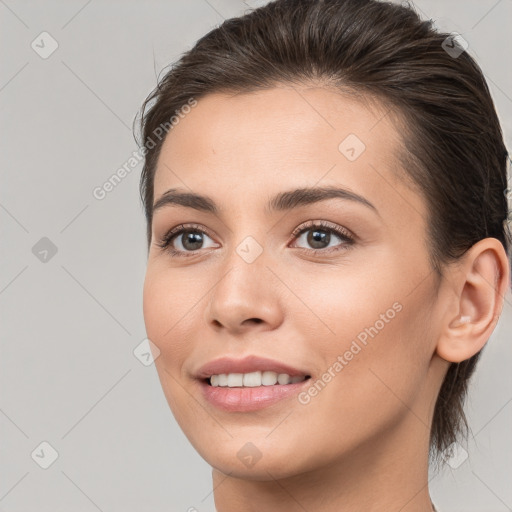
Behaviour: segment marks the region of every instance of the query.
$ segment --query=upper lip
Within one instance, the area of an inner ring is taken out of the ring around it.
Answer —
[[[248,373],[258,371],[270,371],[287,374],[290,376],[305,376],[309,375],[307,372],[293,367],[278,361],[267,358],[254,355],[250,355],[240,359],[225,357],[219,358],[211,361],[202,366],[197,372],[196,377],[200,379],[205,379],[214,375],[234,373]]]

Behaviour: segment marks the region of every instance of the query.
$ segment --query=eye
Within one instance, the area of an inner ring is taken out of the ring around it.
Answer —
[[[200,249],[209,248],[204,246],[204,236],[212,240],[205,230],[196,225],[179,225],[164,235],[164,237],[156,244],[160,247],[168,251],[174,256],[186,257],[195,255]]]
[[[298,247],[299,249],[314,253],[320,253],[324,254],[348,248],[354,243],[354,238],[350,231],[340,226],[323,221],[308,221],[306,224],[299,227],[292,234],[293,240],[302,240],[313,248],[302,247]],[[164,235],[162,239],[157,242],[157,246],[167,251],[174,257],[187,257],[196,255],[201,249],[219,247],[212,239],[203,227],[193,224],[186,225],[182,224],[172,229]],[[205,237],[214,243],[205,247]],[[331,242],[336,242],[336,239],[340,241],[337,245],[331,246]]]
[[[293,236],[294,240],[302,240],[313,248],[298,247],[314,253],[331,253],[329,252],[345,249],[354,243],[353,235],[349,231],[342,227],[337,225],[331,224],[325,221],[311,221],[293,231]],[[342,242],[334,246],[330,246],[331,242],[336,241],[336,238]]]

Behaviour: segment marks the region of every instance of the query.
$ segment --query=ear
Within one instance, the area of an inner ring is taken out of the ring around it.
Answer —
[[[508,291],[510,270],[507,255],[501,242],[494,238],[485,238],[476,243],[464,254],[456,268],[450,276],[455,294],[451,305],[444,316],[441,334],[436,349],[437,354],[442,358],[450,362],[461,362],[473,356],[482,349],[490,337],[500,316],[504,301],[505,295]]]

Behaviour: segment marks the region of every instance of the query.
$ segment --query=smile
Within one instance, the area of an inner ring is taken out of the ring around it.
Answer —
[[[227,356],[210,361],[193,373],[200,385],[201,393],[206,402],[218,409],[229,412],[247,412],[259,410],[278,403],[284,404],[287,398],[293,397],[302,391],[308,385],[307,381],[312,377],[312,373],[308,370],[295,367],[283,362],[252,354],[246,356],[241,359]]]
[[[248,373],[238,373],[220,374],[212,375],[209,380],[209,384],[214,387],[251,387],[268,386],[294,384],[305,380],[310,377],[306,375],[302,376],[298,375],[293,377],[285,373],[277,373],[273,371],[255,371]]]

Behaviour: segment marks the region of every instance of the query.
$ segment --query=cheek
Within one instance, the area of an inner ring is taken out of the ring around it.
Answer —
[[[385,338],[394,325],[401,325],[404,314],[404,294],[396,286],[390,287],[387,281],[368,269],[359,272],[351,268],[335,269],[323,274],[318,272],[313,276],[304,276],[300,283],[294,285],[294,291],[300,301],[293,301],[294,306],[290,306],[297,310],[303,310],[303,315],[293,314],[294,322],[301,322],[300,332],[304,333],[306,339],[311,346],[307,348],[314,351],[323,359],[328,358],[325,363],[350,349],[351,342],[356,341],[363,347],[369,346],[375,340]]]
[[[403,404],[412,404],[426,378],[431,355],[428,327],[428,309],[425,305],[432,299],[417,292],[411,294],[411,285],[401,286],[398,273],[393,280],[388,273],[385,279],[379,280],[369,274],[365,277],[354,275],[337,280],[319,279],[307,292],[307,286],[303,288],[303,300],[316,312],[321,312],[317,321],[312,321],[313,315],[297,316],[303,324],[300,330],[306,334],[308,349],[315,357],[320,366],[316,368],[319,378],[309,405],[312,413],[310,418],[321,417],[316,428],[325,429],[327,424],[337,424],[344,423],[350,431],[349,418],[358,418],[373,425],[377,413],[384,423],[408,409]]]
[[[193,295],[189,287],[179,279],[171,279],[170,271],[166,272],[148,267],[144,283],[143,294],[143,313],[147,336],[160,350],[160,356],[157,361],[165,363],[166,368],[180,366],[186,356],[186,349],[189,345],[187,333],[185,327],[193,314],[193,310],[197,297]]]
[[[168,305],[169,298],[162,283],[148,267],[144,283],[143,294],[143,313],[147,336],[161,349],[161,340],[170,326],[169,320],[169,313],[173,310]]]
[[[190,351],[190,337],[187,330],[193,320],[197,323],[197,319],[193,319],[191,301],[190,292],[178,279],[172,279],[168,271],[149,266],[145,278],[143,292],[143,313],[147,336],[159,349],[160,353],[155,361],[155,365],[164,395],[171,410],[180,427],[187,433],[190,429],[188,421],[191,414],[195,414],[193,400],[188,392],[184,390],[182,379],[182,366]]]

